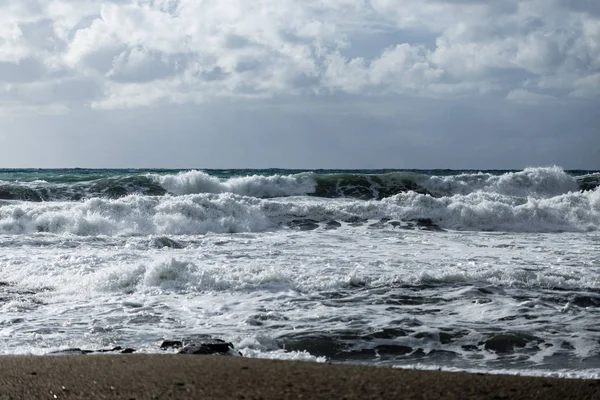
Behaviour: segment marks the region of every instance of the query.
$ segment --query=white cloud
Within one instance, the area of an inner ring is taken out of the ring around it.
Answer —
[[[579,79],[575,82],[575,89],[569,95],[573,97],[586,98],[596,98],[600,97],[600,73],[596,73],[596,74],[583,77]]]
[[[23,34],[17,23],[10,23],[6,24],[0,24],[0,62],[17,62],[27,57],[29,53],[29,49],[23,38]]]
[[[256,98],[285,95],[346,93],[376,95],[403,94],[428,97],[478,96],[485,93],[519,102],[538,102],[547,96],[538,93],[552,91],[553,98],[594,98],[600,95],[600,13],[591,3],[575,6],[563,0],[508,0],[500,2],[469,0],[231,0],[83,0],[75,4],[67,0],[29,1],[0,3],[0,72],[8,71],[0,81],[12,83],[14,97],[4,94],[1,101],[38,104],[42,98],[47,104],[65,107],[80,102],[101,108],[137,107],[161,103],[201,102],[215,98]],[[352,39],[369,35],[376,39],[382,32],[395,34],[397,42],[391,45],[387,42],[376,49],[359,47]],[[77,91],[76,95],[52,95],[56,87]],[[41,66],[19,73],[8,65]],[[88,89],[78,90],[71,82],[80,82]],[[419,37],[434,37],[434,41],[413,41]]]
[[[506,98],[507,100],[522,104],[530,104],[532,105],[537,104],[541,104],[557,100],[553,96],[531,92],[527,90],[523,89],[516,89],[511,91],[510,91]]]

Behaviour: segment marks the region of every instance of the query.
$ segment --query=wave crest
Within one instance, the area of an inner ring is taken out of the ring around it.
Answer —
[[[225,181],[201,171],[192,170],[174,175],[154,175],[153,178],[170,193],[180,195],[206,193],[230,193],[261,198],[280,197],[310,194],[315,191],[316,184],[310,173],[306,173],[291,175],[274,175],[268,176],[256,175],[231,178]]]
[[[371,220],[402,221],[429,220],[440,228],[460,230],[525,232],[594,231],[600,229],[600,187],[593,191],[569,193],[548,198],[518,197],[482,192],[436,198],[414,192],[401,193],[379,201],[367,201],[343,199],[293,198],[261,199],[228,193],[175,196],[130,196],[118,199],[91,199],[83,202],[17,203],[6,204],[0,207],[0,234],[23,234],[39,232],[81,235],[191,235],[211,232],[220,233],[253,232],[304,224],[307,229],[315,229],[322,225],[337,221],[346,222],[352,227],[357,222]],[[394,226],[386,223],[381,226]]]
[[[528,168],[518,172],[511,172],[499,175],[494,175],[487,173],[465,174],[446,176],[432,176],[420,183],[436,197],[450,196],[458,194],[465,195],[475,192],[490,192],[509,196],[526,197],[530,196],[537,197],[551,197],[581,190],[576,178],[568,174],[558,166],[539,168]]]

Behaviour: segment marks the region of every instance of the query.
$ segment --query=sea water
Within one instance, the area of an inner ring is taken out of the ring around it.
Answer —
[[[160,340],[209,335],[231,341],[245,356],[424,368],[600,378],[600,173],[548,167],[511,171],[441,171],[159,170],[0,170],[0,354],[41,354],[72,347],[96,349],[118,346],[135,348],[139,352],[160,352]]]

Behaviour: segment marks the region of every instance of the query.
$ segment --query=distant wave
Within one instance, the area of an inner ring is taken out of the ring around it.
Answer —
[[[379,201],[346,200],[340,199],[321,200],[313,197],[263,199],[226,193],[171,196],[129,196],[118,199],[95,198],[79,202],[6,202],[0,208],[0,234],[25,234],[39,232],[81,235],[181,235],[214,232],[219,233],[254,232],[302,225],[306,220],[310,226],[335,222],[336,224],[357,221],[384,221],[383,227],[392,229],[393,221],[427,221],[440,228],[458,230],[524,232],[597,231],[600,227],[600,187],[592,191],[571,192],[551,197],[518,197],[490,192],[475,192],[437,198],[412,191],[398,194]]]
[[[9,181],[0,181],[0,199],[7,200],[18,200],[39,202],[44,201],[77,201],[96,197],[111,198],[121,198],[132,194],[151,195],[163,195],[168,192],[153,179],[145,175],[121,175],[69,181],[66,177],[52,181],[38,180],[29,182]]]
[[[464,195],[476,192],[486,192],[512,196],[525,197],[529,196],[538,197],[550,197],[580,190],[580,185],[575,177],[568,174],[561,168],[556,166],[543,168],[527,168],[522,171],[507,173],[500,175],[493,175],[489,173],[463,174],[448,176],[430,176],[422,184],[431,194],[437,197],[448,196],[459,194]]]
[[[365,200],[379,200],[403,193],[413,192],[430,195],[437,198],[474,193],[494,193],[508,196],[545,198],[582,190],[593,190],[600,185],[600,173],[589,174],[574,177],[559,167],[529,168],[522,171],[497,174],[485,172],[450,175],[430,175],[414,172],[393,172],[374,174],[337,172],[333,173],[304,172],[291,174],[254,175],[220,178],[202,171],[192,170],[174,174],[136,173],[110,176],[96,175],[81,175],[77,181],[77,176],[60,175],[49,180],[37,180],[26,182],[0,180],[0,199],[30,201],[77,201],[99,197],[116,199],[134,194],[150,196],[199,194],[206,193],[229,193],[258,198],[270,198],[308,195],[329,198],[351,198]]]
[[[268,176],[258,175],[230,178],[224,181],[201,171],[192,170],[174,175],[155,175],[151,177],[170,193],[180,195],[206,193],[231,193],[259,198],[280,197],[310,194],[315,192],[316,184],[311,173],[303,173],[291,175],[274,175]]]
[[[308,172],[290,175],[278,175],[266,176],[258,175],[230,178],[226,180],[221,180],[204,172],[192,170],[174,175],[154,175],[153,178],[168,192],[174,194],[231,193],[261,198],[307,195],[330,198],[346,197],[367,200],[384,198],[411,191],[436,197],[451,196],[458,194],[464,195],[475,192],[484,192],[523,197],[549,197],[581,190],[591,190],[600,185],[600,174],[596,174],[573,177],[559,167],[528,168],[519,172],[510,172],[499,175],[488,173],[464,173],[456,175],[432,176],[411,172],[392,172],[381,174],[338,173],[320,174]]]

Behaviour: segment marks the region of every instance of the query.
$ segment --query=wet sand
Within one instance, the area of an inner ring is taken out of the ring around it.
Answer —
[[[219,356],[167,355],[132,355],[32,356],[0,357],[0,400],[11,399],[262,399],[507,399],[600,399],[600,380],[579,380],[405,370],[387,368],[350,365],[335,365],[301,362],[264,360]]]

